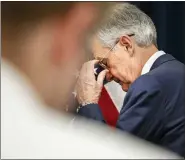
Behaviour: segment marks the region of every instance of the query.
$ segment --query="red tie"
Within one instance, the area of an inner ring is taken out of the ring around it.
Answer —
[[[109,95],[106,89],[103,87],[101,95],[99,102],[99,105],[101,109],[103,116],[105,120],[108,125],[113,126],[115,127],[116,125],[116,123],[118,119],[119,113],[115,105]]]

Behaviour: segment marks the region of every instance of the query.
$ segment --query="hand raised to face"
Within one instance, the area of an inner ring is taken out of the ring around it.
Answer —
[[[89,61],[84,64],[80,72],[80,75],[78,80],[77,83],[76,87],[77,95],[78,102],[82,105],[93,103],[98,103],[101,92],[103,86],[103,82],[105,78],[106,74],[108,71],[109,70],[105,70],[101,71],[97,78],[97,81],[94,72],[94,67],[98,62],[98,60],[91,60],[93,61]]]

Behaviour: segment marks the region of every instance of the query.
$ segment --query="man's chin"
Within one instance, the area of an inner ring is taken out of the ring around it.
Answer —
[[[121,86],[123,91],[127,92],[129,88],[130,84],[122,84]]]

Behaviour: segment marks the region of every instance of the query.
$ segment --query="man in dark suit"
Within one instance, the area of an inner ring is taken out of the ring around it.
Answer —
[[[162,146],[179,154],[185,157],[185,66],[170,55],[158,50],[156,43],[157,39],[155,27],[152,21],[147,15],[131,4],[125,3],[117,5],[108,17],[107,22],[98,32],[93,42],[93,51],[95,59],[100,59],[85,63],[81,71],[77,86],[77,96],[78,100],[81,105],[78,114],[99,121],[104,121],[98,103],[103,83],[104,77],[108,80],[114,80],[120,84],[123,90],[127,92],[117,123],[117,128]],[[97,80],[93,72],[94,65],[98,63],[105,69],[98,75]]]

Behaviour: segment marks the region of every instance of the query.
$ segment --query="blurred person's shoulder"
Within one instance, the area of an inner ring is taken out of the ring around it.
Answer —
[[[121,133],[111,129],[84,119],[77,119],[72,122],[72,117],[69,115],[57,113],[45,106],[29,82],[21,72],[16,69],[12,64],[2,61],[1,68],[1,136],[2,158],[53,158],[51,159],[60,158],[177,158],[177,156],[154,146],[123,133]]]
[[[29,81],[23,73],[15,66],[6,60],[2,60],[1,67],[1,120],[2,124],[1,128],[2,130],[1,134],[2,142],[1,141],[2,149],[2,158],[81,158],[85,157],[86,158],[90,157],[99,158],[97,157],[107,158],[112,155],[112,158],[116,156],[120,157],[119,152],[109,149],[112,147],[105,146],[101,142],[102,137],[95,133],[96,128],[93,123],[91,126],[92,130],[88,130],[80,120],[80,122],[72,123],[73,117],[69,115],[64,114],[60,114],[54,111],[48,107],[42,102]]]

